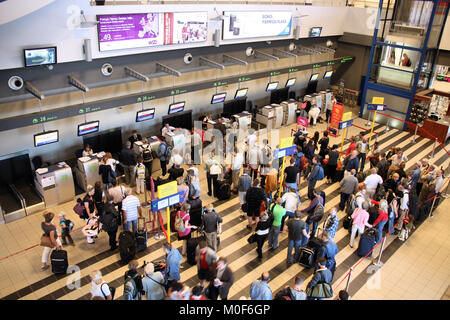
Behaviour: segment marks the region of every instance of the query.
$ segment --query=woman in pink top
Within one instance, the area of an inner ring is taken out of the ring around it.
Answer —
[[[354,241],[356,234],[357,230],[360,235],[361,234],[365,231],[364,230],[365,226],[369,227],[373,227],[368,223],[369,218],[369,214],[367,211],[369,205],[365,200],[362,205],[362,210],[361,208],[357,208],[353,213],[351,217],[353,219],[353,223],[350,241],[350,247],[353,248]]]
[[[181,218],[183,221],[185,228],[184,232],[182,232],[178,231],[178,240],[183,240],[182,253],[183,256],[186,255],[187,247],[187,240],[191,238],[191,229],[197,229],[197,227],[195,226],[190,225],[189,220],[190,222],[190,217],[189,213],[190,209],[190,205],[186,203],[182,206],[180,211],[177,212],[176,219]]]

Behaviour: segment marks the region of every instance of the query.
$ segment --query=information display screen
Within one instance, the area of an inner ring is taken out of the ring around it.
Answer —
[[[310,37],[319,37],[321,35],[322,27],[312,27],[310,33]]]
[[[207,40],[207,12],[179,12],[175,13],[145,13],[125,14],[97,15],[99,47],[100,51],[116,50],[143,47],[162,45],[180,44],[198,42],[203,42]]]
[[[226,95],[226,93],[221,93],[213,95],[211,100],[211,104],[221,103],[225,101]]]
[[[41,133],[35,134],[34,137],[34,146],[37,147],[49,144],[58,142],[59,140],[59,132],[60,131],[57,130],[53,131],[49,131]]]
[[[169,109],[168,114],[173,114],[175,113],[184,111],[185,104],[184,100],[183,102],[179,102],[175,103],[169,105]]]
[[[140,122],[152,119],[154,119],[155,111],[155,110],[153,107],[152,109],[148,109],[136,112],[136,122]]]
[[[333,71],[328,71],[324,74],[323,79],[327,79],[331,78],[331,77],[333,73]]]
[[[236,91],[235,96],[234,98],[237,99],[242,98],[247,96],[248,88],[241,88]]]
[[[309,82],[317,81],[319,77],[319,73],[314,73],[316,74],[312,74],[310,78]]]
[[[56,47],[50,47],[46,48],[24,49],[24,53],[25,65],[27,67],[44,65],[57,64]]]
[[[272,82],[268,83],[268,84],[266,88],[266,91],[271,91],[276,90],[278,86],[278,82]]]
[[[285,87],[290,87],[294,85],[295,85],[296,79],[297,78],[291,78],[287,80]]]
[[[94,121],[92,122],[86,123],[78,125],[78,136],[81,136],[99,131],[99,121]]]

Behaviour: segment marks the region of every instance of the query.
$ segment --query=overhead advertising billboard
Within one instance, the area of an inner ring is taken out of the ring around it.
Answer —
[[[99,50],[104,51],[135,48],[196,42],[202,42],[207,40],[207,12],[193,12],[189,13],[149,13],[129,14],[97,15],[98,27]]]
[[[266,37],[277,36],[288,36],[291,34],[292,18],[292,12],[278,11],[272,12],[224,12],[225,18],[223,22],[223,32],[222,39],[227,40],[246,38]]]

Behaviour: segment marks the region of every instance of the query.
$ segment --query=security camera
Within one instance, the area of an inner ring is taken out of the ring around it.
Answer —
[[[183,59],[185,64],[190,64],[192,62],[193,58],[192,54],[190,53],[186,53]]]
[[[331,40],[328,40],[326,43],[327,47],[330,47],[328,48],[332,47],[333,43]]]
[[[249,56],[249,57],[254,55],[254,49],[252,47],[248,47],[246,50],[246,55]]]
[[[113,72],[113,68],[111,64],[107,63],[105,64],[101,67],[101,71],[104,76],[111,76],[112,72]]]
[[[296,48],[296,46],[292,41],[289,45],[289,51],[294,51]]]
[[[23,87],[24,83],[23,79],[21,77],[17,76],[11,76],[8,81],[8,85],[10,88],[11,89],[16,91],[21,89]]]

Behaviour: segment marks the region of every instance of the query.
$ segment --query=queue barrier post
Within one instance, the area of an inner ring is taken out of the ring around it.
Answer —
[[[433,212],[435,203],[437,196],[438,195],[436,195],[433,200],[432,205],[430,211],[430,218],[433,218]]]
[[[372,112],[369,111],[368,119],[368,123],[367,121],[366,126],[371,126],[370,118],[372,113]]]
[[[348,292],[350,283],[353,270],[354,270],[352,266],[350,269],[350,273],[349,273],[346,286],[345,291]]]
[[[412,143],[415,144],[416,142],[416,137],[418,129],[418,125],[416,125],[414,134]]]
[[[435,142],[434,142],[432,154],[430,156],[431,159],[434,158],[434,155],[437,142],[437,140],[439,139],[435,138]]]
[[[389,116],[387,122],[386,126],[386,130],[384,131],[388,132],[390,129],[390,118]]]
[[[385,245],[387,237],[385,236],[383,240],[379,255],[377,260],[374,259],[373,264],[374,265],[380,268],[383,266],[383,262],[381,260],[382,254],[384,250]]]

